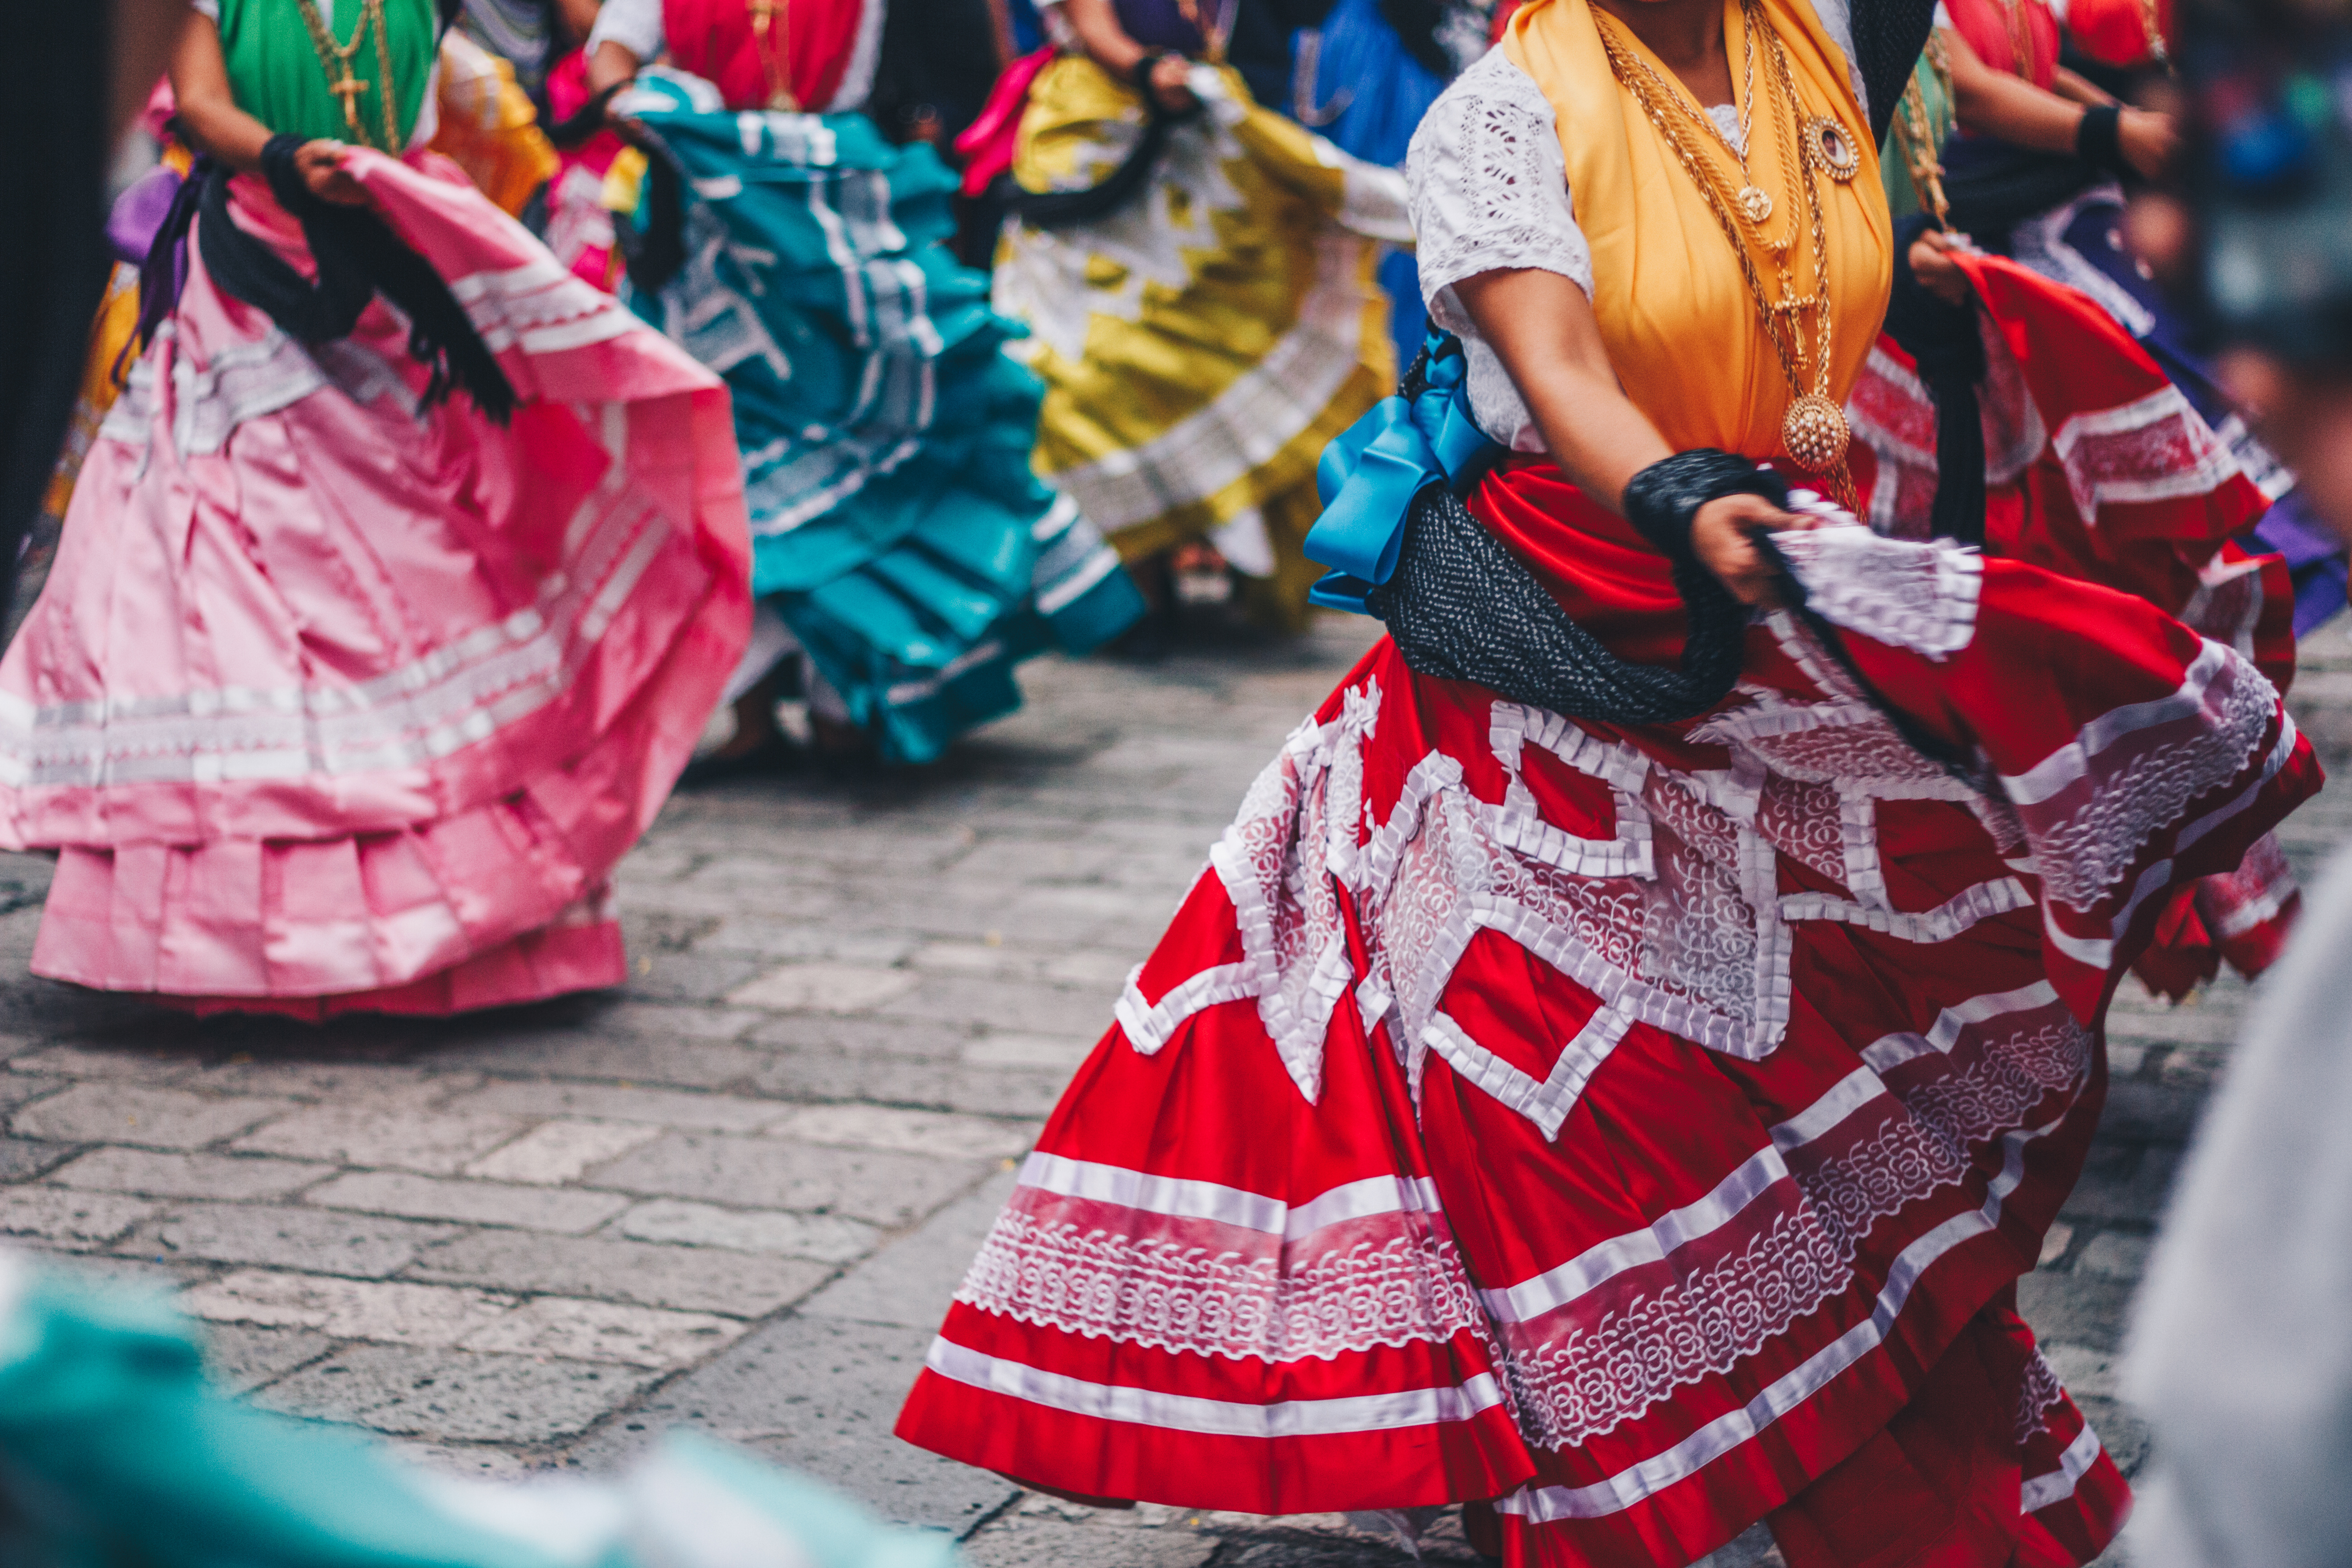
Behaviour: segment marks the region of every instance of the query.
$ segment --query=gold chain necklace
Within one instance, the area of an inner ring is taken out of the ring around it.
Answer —
[[[1840,184],[1849,182],[1860,168],[1860,154],[1849,132],[1832,115],[1806,118],[1800,137],[1816,275],[1816,350],[1812,389],[1797,396],[1784,416],[1782,440],[1792,459],[1808,471],[1824,476],[1834,499],[1850,509],[1856,503],[1846,461],[1851,431],[1840,405],[1829,396],[1834,323],[1830,295],[1825,213],[1817,177],[1824,173]],[[1776,34],[1771,34],[1771,52],[1790,119],[1802,115],[1801,100],[1788,54]]]
[[[2174,68],[2160,25],[2159,0],[2139,0],[2143,28],[2152,62],[2170,74]]]
[[[2024,14],[2021,0],[1996,0],[1996,5],[2002,14],[2006,31],[2017,68],[2016,75],[2030,82],[2033,80],[2032,36],[2030,22]]]
[[[1784,253],[1779,261],[1781,299],[1776,302],[1768,292],[1722,184],[1727,183],[1666,111],[1650,87],[1664,83],[1616,33],[1617,20],[1595,7],[1592,13],[1613,74],[1661,134],[1699,192],[1730,246],[1789,386],[1791,401],[1782,422],[1782,443],[1790,458],[1808,472],[1823,476],[1841,501],[1852,501],[1844,461],[1849,432],[1843,412],[1828,395],[1833,330],[1830,294],[1825,213],[1817,176],[1822,172],[1842,179],[1835,156],[1816,151],[1809,135],[1782,170],[1801,196],[1812,247],[1813,290],[1806,295],[1792,295]],[[1790,65],[1776,34],[1768,33],[1779,91],[1769,110],[1779,128],[1782,112],[1793,122],[1802,111]],[[1810,310],[1816,317],[1810,390],[1802,372],[1803,342],[1796,318]],[[1752,32],[1764,25],[1754,0],[1743,0],[1743,22]]]
[[[779,47],[772,47],[772,29],[782,33],[782,50],[789,50],[789,0],[748,0],[755,44],[769,87],[768,110],[796,113],[801,106],[791,89],[788,62],[780,56]],[[779,29],[775,25],[781,20],[784,25]]]
[[[1675,106],[1731,155],[1741,170],[1742,184],[1733,199],[1738,210],[1750,225],[1759,227],[1769,220],[1775,209],[1770,195],[1757,185],[1748,170],[1747,150],[1753,132],[1755,96],[1755,36],[1752,27],[1743,26],[1745,81],[1739,110],[1739,141],[1735,144],[1708,112],[1696,107],[1689,93],[1676,90],[1654,68],[1638,56],[1633,57],[1633,63],[1649,79],[1660,96]],[[1793,216],[1789,237],[1773,247],[1783,250],[1794,239]],[[1782,150],[1785,158],[1788,150],[1784,136]]]
[[[395,108],[392,101],[394,79],[383,0],[363,0],[360,19],[349,43],[337,46],[316,0],[296,0],[331,94],[341,100],[349,131],[358,142],[396,155],[400,149]],[[374,38],[381,87],[358,79],[351,63],[372,31]],[[382,142],[374,142],[361,121],[356,100],[359,95],[375,89],[383,131]]]
[[[1895,127],[1896,140],[1916,193],[1941,229],[1950,228],[1948,200],[1941,183],[1942,172],[1932,126],[1926,110],[1923,84],[1916,70],[1897,105]],[[1940,86],[1947,104],[1951,100],[1952,88],[1948,56],[1940,32],[1931,33],[1923,58]]]

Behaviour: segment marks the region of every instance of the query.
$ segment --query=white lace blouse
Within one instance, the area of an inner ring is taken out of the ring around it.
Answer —
[[[1593,282],[1591,249],[1576,221],[1553,110],[1538,86],[1497,47],[1465,70],[1432,106],[1410,143],[1406,172],[1422,290],[1433,323],[1456,334],[1465,344],[1472,415],[1489,437],[1518,452],[1541,452],[1544,445],[1525,404],[1493,350],[1481,339],[1454,291],[1457,281],[1503,268],[1548,270],[1570,278],[1590,294]],[[1865,95],[1853,51],[1848,0],[1811,0],[1825,28],[1846,55],[1857,98]],[[1738,136],[1735,106],[1713,105],[1708,111],[1729,138]]]

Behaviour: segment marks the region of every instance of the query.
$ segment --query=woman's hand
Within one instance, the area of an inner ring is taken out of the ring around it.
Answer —
[[[2180,138],[2170,116],[2125,106],[2120,110],[2117,126],[2118,147],[2124,158],[2143,178],[2157,180],[2170,167],[2179,153]]]
[[[1122,80],[1131,81],[1168,113],[1188,112],[1198,104],[1187,83],[1192,62],[1172,55],[1153,62],[1147,80],[1136,81],[1136,72],[1150,51],[1128,34],[1118,20],[1111,0],[1063,0],[1062,14],[1087,55],[1104,69]]]
[[[1952,306],[1967,301],[1971,289],[1968,274],[1949,256],[1950,251],[1967,247],[1966,237],[1934,229],[1927,229],[1914,242],[1906,254],[1909,267],[1920,284],[1937,298]]]
[[[1759,531],[1805,531],[1820,525],[1820,519],[1787,512],[1761,496],[1737,494],[1718,498],[1700,507],[1692,520],[1691,544],[1697,558],[1740,604],[1751,605],[1778,604],[1777,572],[1766,561],[1750,536]]]
[[[1178,114],[1186,113],[1198,107],[1199,100],[1188,86],[1192,62],[1182,57],[1167,55],[1153,61],[1147,88],[1162,110]]]
[[[341,206],[364,206],[369,200],[362,186],[342,165],[348,149],[341,142],[327,140],[312,140],[303,144],[295,153],[296,168],[311,194],[321,200]]]
[[[1518,387],[1555,462],[1587,496],[1622,514],[1623,490],[1635,474],[1675,450],[1628,398],[1612,369],[1589,299],[1575,280],[1539,269],[1498,269],[1459,280],[1454,287],[1461,301]],[[1775,575],[1748,536],[1752,531],[1803,531],[1820,525],[1812,517],[1790,513],[1755,495],[1721,497],[1701,507],[1693,518],[1691,543],[1697,559],[1742,604],[1773,603]]]

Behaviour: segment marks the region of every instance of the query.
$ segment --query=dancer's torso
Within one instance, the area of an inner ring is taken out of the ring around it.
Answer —
[[[1593,310],[1613,370],[1628,395],[1676,449],[1708,446],[1768,460],[1782,453],[1782,421],[1795,395],[1722,223],[1659,128],[1613,75],[1587,0],[1537,0],[1515,15],[1502,47],[1543,91],[1554,111],[1577,222],[1591,248]],[[1827,257],[1830,366],[1823,395],[1842,403],[1866,357],[1885,312],[1889,285],[1890,227],[1866,121],[1852,90],[1846,59],[1806,0],[1763,0],[1759,12],[1786,48],[1802,123],[1785,127],[1799,141],[1832,122],[1855,157],[1850,178],[1817,177],[1822,226],[1811,233],[1795,145],[1786,147],[1768,108],[1772,54],[1759,38],[1747,174],[1771,197],[1775,210],[1767,224],[1742,227],[1748,256],[1769,295],[1779,296],[1780,264],[1759,238],[1788,237],[1787,273],[1795,294],[1812,291],[1817,246]],[[1801,380],[1810,392],[1818,352],[1817,317],[1802,314]],[[1726,0],[1726,47],[1740,62],[1745,42],[1740,5]],[[1681,127],[1695,141],[1698,131],[1686,118]]]
[[[1994,69],[2016,76],[2045,89],[2053,85],[2058,62],[2060,28],[2055,17],[2042,0],[1943,0],[1951,25],[1979,58]]]
[[[410,142],[424,108],[436,61],[438,19],[433,0],[315,0],[334,49],[349,49],[349,58],[329,66],[305,18],[303,0],[219,0],[218,28],[234,101],[277,133],[363,143],[397,155]],[[332,89],[347,71],[357,89],[344,96]],[[390,79],[388,126],[385,113],[387,61]]]
[[[663,26],[671,59],[677,67],[717,84],[730,110],[791,108],[815,110],[832,108],[865,33],[879,34],[866,14],[880,10],[884,0],[778,0],[761,24],[762,9],[756,0],[663,0]]]
[[[1586,0],[1538,0],[1515,16],[1503,47],[1543,90],[1555,113],[1576,220],[1591,247],[1593,311],[1613,370],[1627,395],[1676,449],[1708,446],[1769,461],[1783,458],[1783,420],[1794,395],[1723,226],[1658,128],[1613,76]],[[1852,92],[1846,59],[1806,0],[1764,0],[1760,11],[1786,47],[1802,121],[1833,121],[1860,156],[1850,179],[1818,178],[1822,223],[1816,237],[1766,104],[1770,53],[1760,38],[1747,173],[1775,202],[1769,237],[1790,234],[1789,271],[1796,293],[1811,291],[1816,243],[1828,259],[1831,366],[1824,395],[1842,404],[1873,344],[1886,306],[1891,227],[1864,115]],[[1472,497],[1473,511],[1538,575],[1568,611],[1622,658],[1671,663],[1682,647],[1684,613],[1665,561],[1622,520],[1585,498],[1549,459],[1516,460],[1493,473]],[[1727,45],[1736,63],[1745,59],[1740,6],[1727,4]],[[1777,292],[1779,268],[1767,246],[1748,251],[1767,289]],[[1819,342],[1807,317],[1803,381],[1809,391]]]

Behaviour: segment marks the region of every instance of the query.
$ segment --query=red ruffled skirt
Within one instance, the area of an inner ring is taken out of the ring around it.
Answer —
[[[1383,640],[1270,763],[1051,1121],[961,1292],[897,1428],[919,1446],[1067,1493],[1272,1514],[1496,1500],[1510,1563],[1683,1563],[1769,1518],[1790,1563],[2086,1562],[2114,1535],[2128,1492],[2013,1310],[2013,1292],[2080,1170],[2105,1096],[2102,1009],[2174,889],[2226,868],[2319,782],[2318,768],[2258,669],[2135,598],[2025,565],[1846,528],[1791,537],[1789,552],[1868,686],[1785,615],[1755,626],[1738,691],[1698,721],[1643,729],[1574,721],[1410,671]],[[1621,656],[1674,658],[1681,616],[1663,561],[1542,464],[1490,476],[1473,507]],[[1913,749],[1881,703],[1953,751],[1948,767]]]

